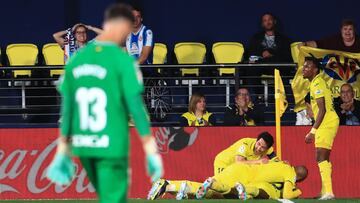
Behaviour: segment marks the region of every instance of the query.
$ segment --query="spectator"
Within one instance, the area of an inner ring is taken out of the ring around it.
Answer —
[[[355,100],[354,97],[354,91],[351,85],[349,84],[344,84],[341,86],[340,93],[340,98],[338,98],[338,102],[335,103],[335,109],[340,119],[340,125],[360,125],[360,101]]]
[[[74,35],[75,41],[75,48],[76,50],[82,47],[86,44],[88,40],[87,31],[90,30],[96,33],[97,34],[99,34],[103,31],[100,29],[89,25],[81,24],[83,23],[79,23],[75,25],[70,29],[61,31],[60,31],[53,34],[53,36],[56,42],[63,48],[64,48],[66,40],[65,38],[68,33],[68,30],[71,30]]]
[[[264,116],[263,112],[265,112],[259,108],[255,108],[254,104],[251,101],[249,91],[245,88],[240,88],[237,92],[235,96],[235,102],[234,106],[230,107],[228,107],[225,111],[224,125],[229,126],[252,126],[259,125],[263,124],[263,120]]]
[[[299,46],[307,46],[324,49],[336,50],[349,52],[353,52],[357,53],[360,52],[360,40],[359,36],[355,32],[355,23],[351,20],[343,20],[341,26],[340,33],[327,38],[322,39],[315,41],[308,41],[300,44]],[[297,116],[296,125],[312,125],[311,119],[311,115],[307,114],[309,111],[309,104],[307,110],[303,110],[299,112],[297,112]],[[345,124],[341,122],[345,118],[341,119],[341,114],[338,113],[342,111],[337,111],[340,118],[340,124]]]
[[[181,115],[180,124],[182,126],[208,126],[215,125],[215,119],[212,113],[207,112],[206,109],[206,103],[205,96],[202,94],[198,93],[194,93],[191,97],[189,104],[188,110],[189,111]]]
[[[149,28],[142,24],[143,19],[141,9],[134,7],[133,12],[133,13],[135,17],[134,27],[132,32],[128,37],[126,41],[126,49],[128,53],[136,58],[139,64],[151,64],[152,62],[152,51],[154,44],[152,31]]]
[[[355,30],[355,25],[354,21],[350,20],[343,20],[341,26],[340,33],[327,38],[322,39],[314,41],[308,41],[304,43],[300,44],[300,46],[303,45],[324,49],[336,50],[348,52],[353,52],[357,53],[360,52],[360,40],[358,35],[356,35]]]
[[[258,58],[258,62],[291,62],[290,47],[290,40],[285,36],[280,33],[277,29],[277,21],[273,15],[269,13],[265,13],[261,18],[261,25],[263,30],[253,36],[250,42],[248,49],[249,62],[255,62],[252,58]]]

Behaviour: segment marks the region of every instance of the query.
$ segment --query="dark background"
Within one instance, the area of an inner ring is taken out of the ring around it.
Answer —
[[[262,13],[269,11],[276,15],[284,33],[294,40],[310,40],[330,35],[339,31],[340,22],[344,18],[351,18],[360,23],[360,1],[354,0],[304,0],[300,1],[270,0],[254,0],[250,1],[230,0],[215,1],[201,0],[178,0],[174,1],[164,0],[140,0],[136,2],[144,9],[144,23],[154,31],[155,42],[162,42],[167,44],[169,49],[173,48],[174,43],[182,41],[197,41],[206,43],[209,48],[214,41],[238,41],[247,44],[251,35],[259,30],[260,17]],[[104,8],[116,0],[61,0],[57,1],[51,0],[12,0],[1,2],[1,18],[0,45],[3,50],[9,43],[33,43],[41,46],[46,43],[53,42],[52,33],[69,27],[78,22],[101,27]]]

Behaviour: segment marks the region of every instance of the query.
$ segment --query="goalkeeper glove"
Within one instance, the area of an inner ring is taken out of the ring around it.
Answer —
[[[161,178],[163,174],[163,166],[161,156],[157,153],[155,154],[151,154],[146,156],[147,162],[147,171],[149,175],[150,177],[151,175],[151,181],[154,182]]]
[[[74,176],[75,172],[75,167],[73,162],[70,156],[67,152],[67,144],[63,143],[60,142],[58,148],[57,152],[53,160],[47,170],[46,176],[50,181],[55,183],[59,185],[69,185],[71,182]]]
[[[163,175],[163,166],[162,159],[160,155],[157,151],[157,147],[155,141],[156,140],[152,137],[151,137],[144,146],[144,149],[146,153],[147,170],[148,174],[151,178],[151,181],[154,182],[161,178]]]

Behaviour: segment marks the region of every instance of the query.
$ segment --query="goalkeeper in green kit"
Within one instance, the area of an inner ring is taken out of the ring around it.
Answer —
[[[106,10],[102,33],[92,42],[77,52],[70,60],[65,68],[65,72],[59,86],[59,90],[63,96],[61,132],[56,154],[47,171],[47,176],[51,181],[61,185],[67,185],[71,183],[75,170],[70,154],[70,148],[73,155],[78,156],[87,173],[89,179],[96,190],[100,202],[113,203],[126,203],[128,183],[128,162],[129,138],[128,119],[131,114],[141,138],[146,156],[148,174],[151,176],[152,181],[158,180],[163,174],[162,158],[157,152],[155,140],[151,135],[149,123],[141,94],[143,92],[142,75],[134,59],[122,50],[118,45],[123,43],[131,30],[134,19],[131,8],[123,4],[115,4]]]

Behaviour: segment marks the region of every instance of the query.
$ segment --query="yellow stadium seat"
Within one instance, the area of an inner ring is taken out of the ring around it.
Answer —
[[[45,60],[45,64],[48,65],[64,65],[64,52],[61,48],[59,44],[55,43],[48,43],[43,46],[42,51]],[[63,74],[63,70],[56,69],[58,70],[50,70],[50,76],[59,75]]]
[[[291,53],[294,63],[297,63],[298,61],[299,49],[298,45],[302,43],[303,42],[293,42],[295,43],[291,43],[290,47],[291,49]]]
[[[36,45],[32,44],[11,44],[7,46],[6,51],[7,56],[9,60],[10,66],[31,66],[35,65],[37,59],[38,53],[38,49]],[[14,76],[14,77],[21,76],[31,76],[31,70],[15,70],[14,72],[13,70]]]
[[[164,44],[160,43],[156,43],[154,44],[153,53],[153,64],[164,64],[166,63],[167,55],[167,46]],[[161,73],[161,69],[159,67],[157,70],[158,73]]]
[[[213,43],[212,50],[215,60],[216,63],[238,63],[242,61],[243,56],[244,52],[244,48],[242,44],[237,42],[219,42],[214,44]],[[231,74],[235,75],[235,68],[220,68],[219,71],[220,76],[224,74]]]
[[[153,64],[164,64],[166,62],[167,52],[167,46],[164,44],[160,43],[156,43],[154,44],[153,53]]]
[[[182,43],[177,43],[175,46],[174,50],[177,60],[179,64],[201,64],[205,61],[204,60],[206,52],[206,48],[204,44],[195,42],[184,42]],[[182,76],[189,75],[194,75],[199,76],[199,69],[197,68],[181,68],[181,70]]]

